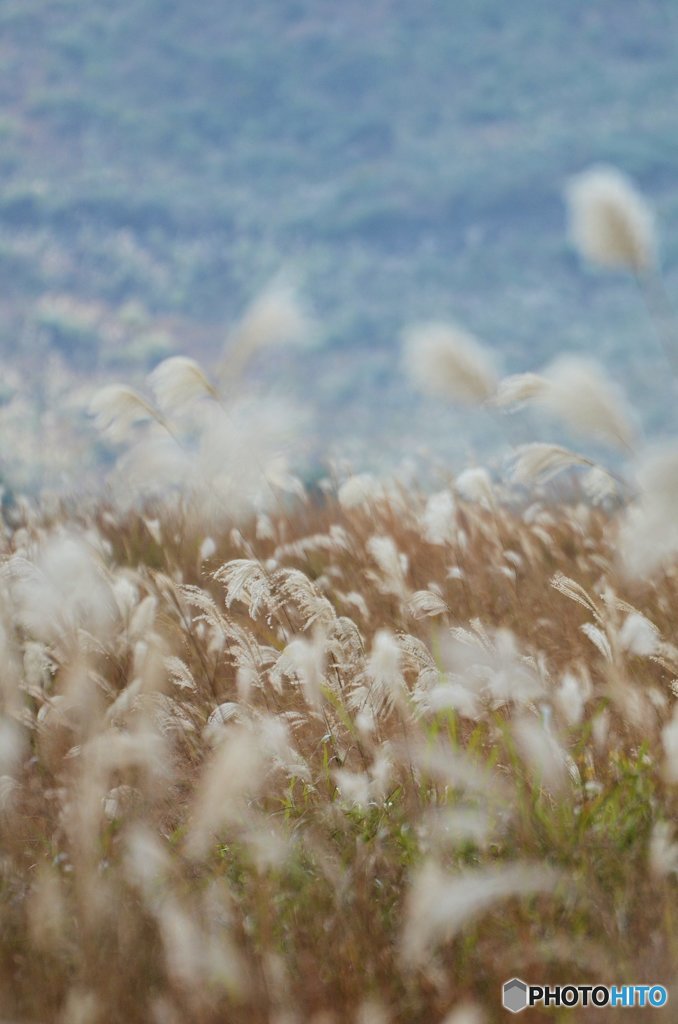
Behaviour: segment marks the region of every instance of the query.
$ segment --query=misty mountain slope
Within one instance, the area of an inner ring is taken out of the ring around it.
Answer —
[[[417,408],[426,415],[411,433],[424,441],[443,427],[465,430],[445,413],[418,408],[399,379],[393,353],[402,325],[423,317],[456,316],[498,348],[508,370],[535,367],[563,348],[596,350],[621,379],[628,379],[651,427],[669,424],[672,404],[651,386],[661,359],[644,311],[627,281],[582,270],[566,243],[560,194],[567,175],[598,159],[614,162],[634,176],[660,210],[670,285],[678,195],[673,172],[676,156],[675,69],[678,11],[670,4],[571,3],[567,10],[528,3],[418,4],[415,10],[403,0],[374,4],[311,2],[202,3],[131,3],[7,0],[0,11],[4,75],[0,89],[0,262],[4,278],[2,343],[5,350],[19,338],[26,358],[55,347],[77,370],[145,368],[178,343],[203,354],[216,352],[226,324],[270,276],[285,267],[300,277],[324,327],[326,349],[305,366],[315,382],[327,438],[344,434],[347,422],[381,444],[396,446]]]

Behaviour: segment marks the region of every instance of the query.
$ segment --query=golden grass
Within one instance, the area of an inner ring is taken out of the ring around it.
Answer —
[[[334,499],[306,502],[212,537],[214,552],[201,564],[202,535],[179,505],[123,515],[109,508],[28,516],[7,531],[4,541],[2,727],[0,734],[0,1017],[16,1021],[129,1022],[441,1022],[457,1008],[459,1022],[504,1020],[499,986],[513,974],[536,982],[675,984],[678,921],[675,906],[678,854],[670,828],[676,814],[676,739],[672,739],[676,570],[667,568],[657,579],[629,582],[617,570],[615,517],[581,506],[490,508],[458,502],[447,544],[423,540],[424,495],[395,491],[347,511]],[[525,864],[535,890],[509,880],[503,896],[483,902],[483,878],[509,878]],[[580,1010],[567,1019],[611,1021],[613,1010]],[[480,900],[464,912],[457,882]]]

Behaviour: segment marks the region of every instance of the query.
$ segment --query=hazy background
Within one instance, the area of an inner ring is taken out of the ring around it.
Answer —
[[[650,431],[669,430],[678,419],[669,389],[656,390],[661,354],[632,280],[583,268],[567,243],[561,194],[566,177],[593,162],[611,161],[633,177],[660,213],[663,261],[670,291],[677,296],[678,156],[678,5],[672,0],[571,0],[561,5],[530,0],[416,0],[200,0],[2,0],[0,7],[0,228],[2,385],[0,392],[1,472],[10,482],[63,477],[72,464],[71,437],[90,437],[81,408],[91,380],[139,381],[159,359],[176,350],[210,363],[219,353],[227,326],[276,272],[295,274],[322,327],[323,346],[309,356],[279,359],[260,372],[316,405],[317,450],[333,443],[374,464],[426,443],[460,457],[498,438],[500,428],[416,398],[399,373],[399,334],[407,323],[424,318],[455,318],[495,347],[507,372],[537,368],[560,350],[594,352],[627,387]]]

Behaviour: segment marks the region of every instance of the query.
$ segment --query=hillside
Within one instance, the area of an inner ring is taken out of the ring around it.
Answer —
[[[318,0],[181,3],[158,0],[106,4],[99,0],[5,0],[0,11],[0,138],[0,261],[3,277],[0,340],[6,360],[31,387],[6,374],[4,402],[19,394],[24,404],[2,421],[44,432],[59,378],[65,394],[79,390],[82,376],[140,373],[176,346],[205,358],[216,354],[227,326],[268,279],[282,268],[296,273],[316,310],[325,348],[285,367],[284,382],[291,390],[310,375],[324,442],[359,436],[371,446],[372,458],[393,458],[408,445],[431,441],[441,449],[487,441],[486,428],[417,404],[400,378],[394,352],[401,327],[413,318],[455,316],[499,349],[507,370],[532,368],[562,349],[595,350],[629,386],[651,430],[675,425],[672,398],[653,387],[660,356],[644,311],[628,281],[596,277],[581,268],[564,235],[561,190],[567,175],[594,161],[609,160],[633,175],[660,211],[669,288],[675,291],[677,205],[675,84],[678,14],[674,4],[575,0],[566,6],[496,0],[448,5],[387,0],[369,5]]]

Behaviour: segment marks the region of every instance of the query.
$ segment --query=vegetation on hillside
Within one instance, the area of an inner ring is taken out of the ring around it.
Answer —
[[[674,4],[576,0],[564,6],[493,0],[442,5],[433,2],[333,3],[328,0],[257,0],[253,3],[103,2],[99,0],[5,0],[0,11],[2,82],[0,86],[0,263],[5,284],[0,299],[0,344],[15,373],[0,397],[40,435],[55,429],[43,395],[58,377],[66,394],[115,367],[136,379],[173,350],[208,359],[220,348],[227,327],[281,266],[297,272],[326,332],[326,349],[288,367],[284,381],[310,375],[325,442],[352,434],[373,439],[392,462],[409,439],[450,449],[463,421],[415,403],[394,370],[394,346],[404,323],[426,316],[457,316],[501,350],[505,370],[516,373],[565,349],[594,350],[623,378],[653,430],[671,424],[675,402],[656,391],[659,359],[643,309],[617,278],[594,282],[580,272],[562,236],[559,191],[563,178],[595,159],[619,164],[651,193],[669,225],[676,222],[675,115],[670,99],[675,67],[677,14]],[[667,232],[663,249],[672,284],[676,234]],[[488,440],[482,424],[472,423],[474,440]],[[365,400],[378,389],[379,404]]]

